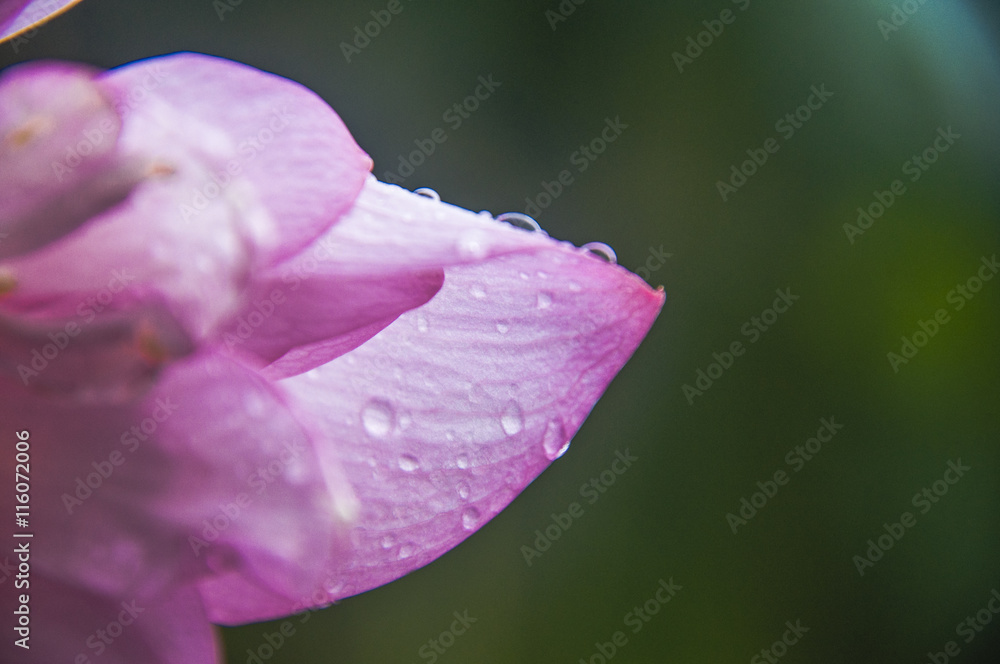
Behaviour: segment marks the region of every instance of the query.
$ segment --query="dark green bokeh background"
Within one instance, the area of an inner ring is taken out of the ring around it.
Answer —
[[[404,10],[349,64],[339,47],[386,2],[270,2],[246,0],[220,18],[211,1],[88,0],[17,47],[3,46],[0,64],[47,57],[87,61],[105,67],[183,49],[222,55],[298,80],[329,100],[373,159],[380,176],[438,126],[449,136],[405,186],[433,186],[445,200],[476,210],[520,210],[566,167],[577,179],[538,219],[551,235],[580,244],[597,239],[614,246],[622,264],[634,270],[659,248],[673,255],[649,279],[669,296],[658,322],[577,435],[570,450],[496,519],[444,558],[401,580],[312,615],[267,662],[425,662],[418,650],[465,609],[478,620],[439,662],[578,662],[620,629],[629,637],[613,662],[746,662],[782,635],[784,621],[800,619],[809,631],[782,662],[922,662],[955,639],[961,664],[998,661],[1000,615],[969,644],[955,634],[955,624],[986,606],[991,590],[1000,587],[1000,485],[997,412],[1000,279],[988,282],[960,312],[945,301],[948,291],[975,274],[982,257],[1000,253],[998,10],[990,3],[929,0],[887,41],[876,24],[893,10],[888,1],[751,2],[744,12],[733,2],[585,2],[553,31],[543,13],[560,2],[403,2]],[[714,184],[775,132],[774,122],[806,101],[811,86],[824,84],[835,95],[725,203]],[[735,536],[724,518],[778,469],[790,470],[783,457],[831,416],[845,427]],[[681,389],[741,335],[740,326],[769,306],[780,287],[801,299],[691,406]],[[851,560],[904,511],[916,513],[916,525],[862,577]],[[519,550],[573,501],[582,502],[585,514],[529,568]],[[908,190],[865,234],[849,244],[842,226],[898,177]],[[952,320],[896,374],[886,356],[940,307]],[[659,579],[672,579],[684,589],[636,635],[622,624],[626,613],[652,596]],[[727,7],[737,19],[680,74],[671,56]],[[618,115],[628,128],[586,172],[576,173],[569,156]],[[441,115],[491,73],[502,85],[458,130],[448,128]],[[900,167],[950,125],[962,138],[913,184]],[[959,458],[972,468],[926,515],[913,507],[910,497],[943,477],[947,462]],[[639,459],[593,506],[580,497],[580,485],[608,469],[618,449]],[[223,630],[229,662],[242,664],[279,622]]]

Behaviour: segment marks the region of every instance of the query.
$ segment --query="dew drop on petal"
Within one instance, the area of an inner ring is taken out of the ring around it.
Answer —
[[[433,189],[424,187],[414,190],[414,193],[438,202],[441,200],[440,195]]]
[[[427,332],[429,328],[429,325],[426,317],[422,314],[418,314],[416,318],[416,326],[419,332]]]
[[[552,304],[552,299],[551,295],[545,292],[538,292],[537,298],[536,305],[538,309],[548,309]]]
[[[549,460],[554,460],[564,455],[570,445],[570,441],[566,435],[564,426],[562,420],[557,417],[549,421],[543,436],[543,447],[545,455]]]
[[[501,425],[505,433],[510,436],[516,435],[521,432],[524,426],[524,417],[520,407],[516,401],[511,400],[507,403],[501,416]]]
[[[591,242],[582,246],[581,249],[587,251],[600,257],[612,264],[617,264],[617,256],[613,249],[607,244],[599,242]]]
[[[481,286],[477,284],[470,288],[470,294],[477,299],[484,299],[486,296],[486,292]]]
[[[462,500],[468,499],[470,492],[470,487],[468,483],[464,481],[460,481],[456,486],[457,493]]]
[[[506,334],[509,330],[509,325],[502,323],[496,323],[496,330],[501,334]]]
[[[459,238],[457,246],[458,253],[463,259],[472,260],[479,260],[484,258],[488,255],[487,241],[483,234],[478,231],[468,231]]]
[[[401,560],[411,557],[416,551],[416,547],[411,543],[406,543],[401,546],[398,553],[398,559]]]
[[[469,464],[469,460],[467,454],[460,454],[456,460],[456,464],[459,469],[464,469],[468,468]]]
[[[368,434],[377,438],[383,438],[389,434],[393,427],[395,414],[392,406],[388,402],[378,399],[373,399],[366,404],[362,410],[361,415],[363,427]]]
[[[582,290],[582,286],[578,283],[574,281],[570,281],[568,284],[568,289],[572,292],[579,292]]]
[[[386,534],[381,539],[380,544],[383,549],[390,549],[395,543],[395,538],[390,534]]]
[[[467,507],[462,514],[462,525],[465,530],[474,530],[478,524],[480,519],[480,513],[475,507]]]
[[[525,214],[514,212],[507,212],[496,217],[496,221],[504,222],[515,227],[532,232],[539,232],[547,235],[535,219]]]
[[[411,455],[405,454],[400,456],[398,462],[400,469],[406,472],[412,472],[416,470],[420,467],[419,460]]]

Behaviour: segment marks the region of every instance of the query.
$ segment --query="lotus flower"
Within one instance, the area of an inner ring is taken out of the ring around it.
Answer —
[[[0,415],[4,427],[4,478],[23,473],[16,503],[9,489],[0,492],[3,514],[23,517],[8,565],[6,617],[3,662],[219,662],[214,624],[235,624],[274,618],[332,602],[389,582],[438,558],[492,518],[565,449],[594,404],[646,334],[662,306],[664,295],[624,269],[567,243],[374,180],[369,159],[326,103],[296,83],[235,63],[193,53],[138,62],[106,73],[61,63],[24,64],[0,77]],[[22,554],[29,584],[13,587]]]
[[[11,38],[28,30],[67,10],[81,0],[0,0],[0,40]]]

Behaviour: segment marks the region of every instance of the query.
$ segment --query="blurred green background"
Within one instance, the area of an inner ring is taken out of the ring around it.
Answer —
[[[996,3],[935,0],[896,3],[879,1],[549,2],[401,2],[402,11],[348,61],[343,46],[388,2],[321,2],[88,0],[29,39],[0,48],[0,65],[42,57],[80,60],[107,67],[182,49],[218,54],[295,79],[327,98],[374,161],[381,179],[438,126],[449,136],[403,185],[434,187],[447,201],[475,210],[520,211],[566,168],[575,178],[537,217],[551,236],[576,242],[607,241],[623,263],[667,289],[667,304],[651,333],[580,430],[570,450],[492,522],[451,553],[404,579],[313,614],[265,661],[278,663],[603,662],[617,630],[627,638],[611,659],[618,662],[927,662],[954,640],[960,663],[1000,661],[1000,617],[988,609],[992,589],[1000,590],[999,279],[984,282],[971,299],[951,292],[1000,251],[1000,76]],[[243,664],[283,622],[222,630],[229,662]],[[574,501],[585,513],[529,567],[521,551]],[[727,516],[780,470],[790,479],[734,534]],[[916,523],[861,576],[856,559],[908,510]],[[940,308],[950,316],[914,357],[894,370],[888,358]],[[852,243],[845,229],[898,178],[906,191]],[[490,75],[501,84],[458,128],[442,115]],[[611,467],[617,449],[639,458],[591,505],[579,488]],[[683,588],[637,633],[624,621],[669,579]],[[628,126],[582,173],[571,155],[599,136],[608,118]],[[718,187],[771,137],[779,148],[724,200]],[[772,305],[779,288],[800,298],[757,338],[742,327]],[[683,392],[725,352],[735,340],[745,348],[701,396]],[[950,129],[958,137],[914,182],[904,165]],[[949,460],[971,468],[924,512],[913,496],[945,477]],[[844,426],[805,464],[785,457],[815,435],[824,417]],[[809,101],[812,86],[833,93],[793,132],[777,122]],[[428,643],[450,627],[455,610],[477,620],[440,655]],[[797,621],[809,630],[794,645],[761,655]],[[956,625],[981,611],[982,630],[956,633]]]

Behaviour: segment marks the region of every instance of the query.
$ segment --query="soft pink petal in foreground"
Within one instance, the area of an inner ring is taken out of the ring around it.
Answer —
[[[138,396],[150,387],[164,364],[193,352],[194,345],[161,299],[154,297],[145,301],[123,292],[110,304],[118,306],[102,308],[99,316],[93,307],[101,308],[96,301],[83,295],[34,307],[32,311],[18,311],[14,317],[0,312],[0,373],[34,393],[57,399],[72,399],[80,402],[97,401],[122,402]],[[81,305],[86,316],[79,315]]]
[[[352,558],[329,572],[335,586],[326,590],[334,600],[384,584],[437,558],[491,519],[564,450],[606,387],[638,346],[661,308],[665,296],[632,274],[569,245],[498,224],[450,206],[442,206],[433,223],[415,222],[414,243],[424,230],[433,237],[442,228],[464,221],[466,231],[448,244],[465,263],[446,268],[444,288],[426,305],[408,313],[354,351],[308,373],[279,381],[319,421],[328,443],[319,447],[320,461],[344,467],[361,504]],[[412,211],[403,196],[394,217]]]
[[[1,42],[53,18],[77,4],[81,0],[0,0],[0,42]]]
[[[34,252],[17,257],[4,264],[5,271],[16,285],[7,296],[3,306],[17,306],[20,301],[69,296],[74,293],[118,292],[123,281],[128,288],[154,290],[169,300],[173,311],[193,338],[205,338],[242,306],[244,290],[259,259],[257,247],[276,233],[274,220],[256,198],[252,186],[241,178],[205,206],[197,219],[185,219],[182,210],[196,188],[209,181],[212,173],[223,167],[234,146],[224,131],[202,122],[149,94],[135,96],[155,84],[156,78],[143,79],[138,89],[105,88],[125,119],[116,149],[148,164],[146,178],[125,201],[95,217],[73,233]],[[60,162],[74,171],[90,168],[90,157],[84,154],[78,162],[65,156]],[[104,135],[80,141],[89,144],[98,143]],[[122,104],[142,97],[128,108]]]
[[[138,63],[103,75],[98,82],[123,119],[117,150],[147,164],[145,181],[123,203],[98,216],[69,237],[5,264],[8,280],[16,284],[7,303],[64,295],[70,291],[104,290],[116,272],[131,275],[131,286],[153,288],[167,296],[188,332],[195,338],[209,337],[238,313],[255,270],[298,250],[328,228],[352,203],[371,165],[329,105],[296,83],[238,64],[206,56],[183,54]],[[71,126],[74,142],[60,142],[55,148],[62,170],[73,176],[93,169],[98,162],[93,149],[115,145],[108,132],[85,133]],[[82,156],[65,156],[79,144],[89,152]],[[51,171],[53,159],[45,159],[43,166]],[[30,202],[45,201],[47,197],[31,196]]]
[[[273,219],[280,221],[280,231],[261,247],[265,263],[297,253],[324,231],[352,204],[371,167],[371,159],[362,151],[332,108],[313,92],[293,81],[224,59],[193,53],[183,53],[134,63],[108,72],[102,78],[126,99],[136,98],[143,90],[194,120],[219,129],[228,141],[217,167],[191,189],[202,195],[190,197],[182,215],[203,224],[199,206],[226,191],[234,175],[247,179]]]
[[[4,613],[4,638],[0,647],[0,661],[21,664],[44,664],[86,662],[108,664],[217,664],[221,659],[221,649],[214,630],[207,620],[201,600],[192,588],[179,589],[151,603],[128,594],[111,597],[87,592],[75,586],[60,583],[34,571],[31,576],[30,629],[29,650],[16,646],[14,605]]]
[[[149,514],[188,531],[185,558],[200,561],[212,573],[200,582],[206,593],[238,584],[293,600],[313,590],[329,560],[345,556],[347,526],[357,513],[356,501],[340,470],[331,464],[323,468],[317,461],[314,442],[287,405],[280,390],[257,373],[218,355],[207,357],[190,367],[179,367],[156,388],[156,399],[173,399],[176,412],[157,433],[157,444],[176,462],[175,485],[146,506]],[[241,607],[244,601],[234,596],[231,601]]]
[[[42,498],[33,503],[32,526],[37,533],[33,567],[57,579],[112,597],[128,595],[151,602],[182,585],[238,583],[278,595],[289,604],[312,589],[346,542],[345,525],[357,511],[352,492],[335,466],[320,467],[310,435],[295,418],[278,389],[254,371],[218,354],[204,354],[173,365],[141,404],[85,408],[12,392],[10,383],[0,382],[0,421],[30,423],[33,466],[37,469],[31,490]],[[0,499],[0,505],[13,512],[13,493]]]
[[[122,158],[116,150],[121,121],[113,106],[114,100],[92,81],[93,71],[80,66],[27,64],[7,70],[0,79],[0,201],[0,259],[16,256],[39,248],[71,232],[94,216],[121,202],[142,178],[140,164]]]

